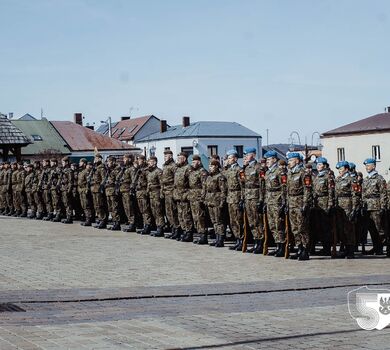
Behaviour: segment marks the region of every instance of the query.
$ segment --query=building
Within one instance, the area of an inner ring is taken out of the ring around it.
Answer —
[[[23,149],[30,144],[29,138],[16,126],[8,119],[6,115],[0,114],[0,157],[1,161],[21,161],[22,149]]]
[[[219,155],[222,159],[229,149],[235,148],[239,155],[239,161],[242,162],[243,152],[246,147],[256,147],[261,155],[262,143],[262,137],[255,132],[235,122],[201,121],[191,123],[189,117],[183,117],[181,125],[169,127],[164,119],[160,121],[160,131],[152,134],[137,141],[136,146],[142,149],[144,153],[148,156],[154,155],[158,157],[160,167],[163,162],[163,151],[170,150],[176,155],[181,152],[185,152],[190,155],[195,154],[199,154],[202,158],[207,160],[211,155]]]
[[[121,117],[121,120],[118,122],[111,123],[111,137],[118,140],[132,145],[137,143],[138,140],[143,138],[160,130],[160,120],[153,115],[144,116],[135,118],[125,117]],[[96,131],[106,136],[110,136],[109,124],[106,122],[100,126]]]
[[[370,157],[377,159],[377,170],[389,181],[390,149],[390,107],[388,107],[385,113],[377,114],[340,127],[326,132],[321,135],[321,142],[323,146],[323,154],[328,160],[333,168],[338,161],[346,160],[357,164],[357,170],[361,171],[365,174],[363,160]]]

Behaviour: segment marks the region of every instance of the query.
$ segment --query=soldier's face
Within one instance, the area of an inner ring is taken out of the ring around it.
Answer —
[[[143,159],[138,159],[137,161],[139,166],[141,166],[141,167],[145,164],[145,160]]]
[[[198,160],[192,160],[192,165],[194,168],[198,168],[200,165],[200,161]]]
[[[164,154],[164,161],[166,162],[170,160],[171,158],[172,160],[172,155],[170,154]]]
[[[278,161],[277,160],[277,159],[273,157],[269,158],[267,158],[266,161],[266,166],[269,168]]]
[[[345,174],[348,170],[349,169],[345,167],[341,167],[337,170],[339,171],[339,175],[341,175],[341,176]]]
[[[296,158],[292,158],[288,160],[288,168],[292,169],[293,168],[299,163],[299,160]]]
[[[92,169],[92,165],[87,165],[86,168],[87,170],[91,170]],[[83,162],[83,164],[84,164],[84,163]]]
[[[122,160],[123,160],[123,164],[125,165],[129,164],[129,158],[124,156]]]
[[[63,167],[64,167],[68,164],[64,161],[61,162],[62,166]]]
[[[365,168],[367,172],[368,173],[373,172],[371,171],[375,170],[376,166],[373,164],[367,164],[366,163]]]
[[[95,157],[94,159],[94,163],[97,163],[101,161],[101,158],[99,157]]]
[[[113,167],[114,163],[112,160],[108,160],[107,164],[109,168],[110,167]]]
[[[210,173],[215,173],[217,170],[217,166],[215,165],[210,165],[209,168]]]
[[[318,171],[322,171],[325,167],[326,166],[322,163],[317,163],[317,169]]]
[[[55,162],[50,162],[50,166],[53,167],[57,165]]]
[[[247,162],[249,162],[253,160],[254,158],[255,160],[255,154],[253,153],[248,153],[246,156]]]
[[[178,158],[178,163],[180,164],[184,164],[186,160],[186,157],[182,156],[184,155],[179,155]]]
[[[156,166],[157,164],[155,160],[153,159],[149,159],[148,162],[148,166],[152,168]]]
[[[227,159],[227,163],[230,165],[236,163],[237,161],[237,157],[233,155],[229,155]]]

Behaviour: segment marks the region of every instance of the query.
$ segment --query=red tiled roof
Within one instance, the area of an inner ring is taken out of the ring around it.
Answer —
[[[390,130],[390,113],[383,113],[377,114],[372,116],[340,127],[326,132],[321,135],[325,137],[337,135],[350,134],[365,133],[380,132]]]
[[[97,150],[114,150],[129,149],[133,148],[133,147],[122,142],[111,138],[107,136],[98,133],[88,128],[69,121],[51,121],[52,124],[57,131],[70,147],[74,151],[87,151],[94,150],[96,146]]]
[[[136,118],[123,120],[118,122],[112,129],[112,137],[119,140],[124,141],[128,141],[133,139],[133,138],[142,127],[150,118],[154,117],[152,114],[147,116],[139,117]]]

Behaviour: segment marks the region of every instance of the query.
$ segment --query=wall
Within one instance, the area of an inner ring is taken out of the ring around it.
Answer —
[[[390,179],[389,169],[390,163],[390,132],[382,133],[344,136],[330,137],[324,137],[320,139],[323,146],[323,156],[327,158],[330,165],[333,170],[338,160],[337,157],[337,148],[345,148],[345,160],[355,163],[358,171],[361,171],[364,175],[366,174],[363,162],[366,158],[372,158],[372,145],[379,145],[381,153],[381,161],[377,161],[377,171],[388,180]]]

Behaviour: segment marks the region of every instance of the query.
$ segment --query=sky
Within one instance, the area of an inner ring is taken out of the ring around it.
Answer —
[[[13,112],[15,119],[27,113],[39,117],[41,113],[50,120],[72,120],[74,112],[82,112],[86,121],[97,126],[110,115],[114,121],[130,113],[133,117],[152,114],[172,125],[180,123],[182,116],[190,116],[192,121],[208,120],[237,122],[261,134],[266,145],[268,128],[269,143],[287,143],[293,130],[299,134],[302,143],[317,143],[317,134],[383,111],[390,103],[390,44],[390,1],[370,0],[165,0],[156,1],[146,0],[65,0],[0,0],[1,25],[0,36],[0,112],[5,113]]]

